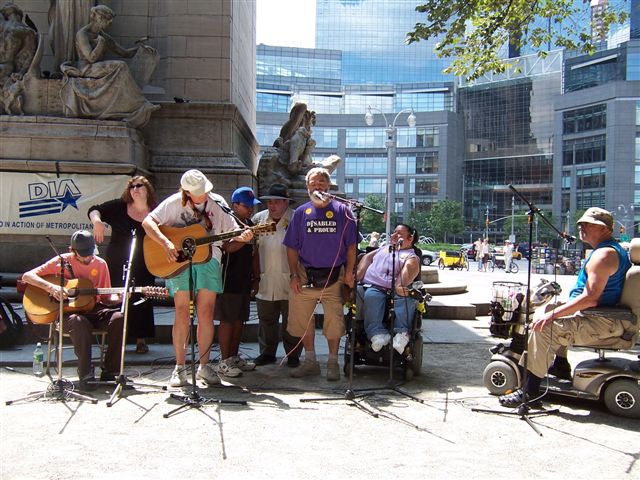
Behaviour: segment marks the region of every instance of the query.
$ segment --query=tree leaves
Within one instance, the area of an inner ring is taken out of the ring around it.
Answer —
[[[410,44],[425,39],[438,38],[435,51],[440,58],[451,58],[452,62],[445,72],[463,76],[468,80],[474,80],[488,73],[502,73],[512,65],[500,50],[511,44],[516,50],[528,45],[542,57],[548,49],[563,48],[589,54],[595,53],[595,41],[591,34],[591,24],[589,2],[577,2],[571,0],[441,0],[427,0],[416,6],[416,11],[426,14],[426,21],[417,23],[412,31],[407,34],[406,43]],[[614,6],[607,5],[596,19],[604,36],[610,30],[611,26],[624,23],[629,14],[618,4]]]

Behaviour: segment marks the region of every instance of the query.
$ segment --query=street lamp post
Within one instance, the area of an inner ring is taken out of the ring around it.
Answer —
[[[511,209],[511,230],[510,239],[509,237],[510,242],[515,243],[514,225],[515,221],[515,200],[514,196],[512,196]]]
[[[489,221],[489,207],[487,204],[486,208],[485,217],[485,231],[484,238],[488,238],[489,235],[488,232],[490,222]]]
[[[383,117],[387,128],[385,129],[386,137],[385,146],[387,149],[387,198],[386,219],[385,228],[388,242],[392,231],[391,224],[391,217],[395,210],[395,195],[396,163],[397,133],[396,122],[401,114],[409,112],[407,123],[412,129],[416,124],[416,118],[412,108],[404,109],[397,113],[392,123],[389,123],[386,116],[382,110],[369,106],[365,117],[365,121],[368,126],[374,125],[374,117],[372,110],[379,112]]]

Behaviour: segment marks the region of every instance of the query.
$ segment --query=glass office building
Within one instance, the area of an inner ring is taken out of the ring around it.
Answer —
[[[433,203],[446,198],[463,201],[466,226],[465,239],[484,233],[487,213],[490,221],[489,231],[492,241],[504,239],[504,217],[511,216],[512,184],[559,223],[563,217],[593,204],[626,214],[625,227],[630,230],[640,214],[640,127],[640,93],[635,85],[640,83],[640,41],[633,38],[640,15],[632,15],[640,1],[632,0],[631,21],[599,44],[599,52],[590,57],[560,50],[550,51],[545,59],[533,54],[514,59],[518,68],[498,75],[487,75],[470,84],[442,73],[447,63],[433,54],[434,40],[407,46],[403,43],[407,32],[422,18],[415,10],[415,0],[316,0],[316,48],[296,48],[259,45],[257,49],[257,137],[262,146],[272,145],[294,102],[304,102],[317,113],[317,124],[313,131],[316,159],[337,153],[343,160],[334,177],[341,191],[363,201],[370,193],[387,199],[387,152],[385,146],[385,121],[391,124],[399,111],[412,108],[418,121],[414,129],[406,125],[407,112],[397,116],[397,151],[394,210],[402,215],[414,209],[428,210]],[[368,128],[363,118],[370,106],[377,122]],[[524,206],[516,204],[516,210],[524,210]]]

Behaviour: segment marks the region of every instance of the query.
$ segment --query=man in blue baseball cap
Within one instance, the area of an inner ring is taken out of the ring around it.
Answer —
[[[231,198],[232,204],[239,204],[248,208],[252,208],[261,203],[256,197],[252,189],[249,187],[244,186],[236,189],[233,193]]]
[[[220,326],[218,331],[221,355],[217,371],[219,376],[236,377],[242,375],[242,371],[249,371],[255,369],[255,362],[239,357],[239,348],[242,336],[244,324],[249,318],[250,301],[257,291],[260,277],[259,272],[259,266],[255,241],[248,243],[235,245],[231,243],[223,245],[224,252],[222,260],[223,286],[223,292],[217,305],[217,317],[220,321]],[[250,219],[254,210],[254,206],[261,203],[255,196],[253,190],[249,187],[244,186],[236,189],[231,196],[232,209],[240,228],[254,225]]]

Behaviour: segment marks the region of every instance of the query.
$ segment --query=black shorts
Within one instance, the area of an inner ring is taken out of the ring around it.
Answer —
[[[249,320],[250,304],[250,294],[223,293],[219,295],[216,301],[216,313],[215,317],[221,321],[219,322],[230,322],[239,321],[246,322]]]

